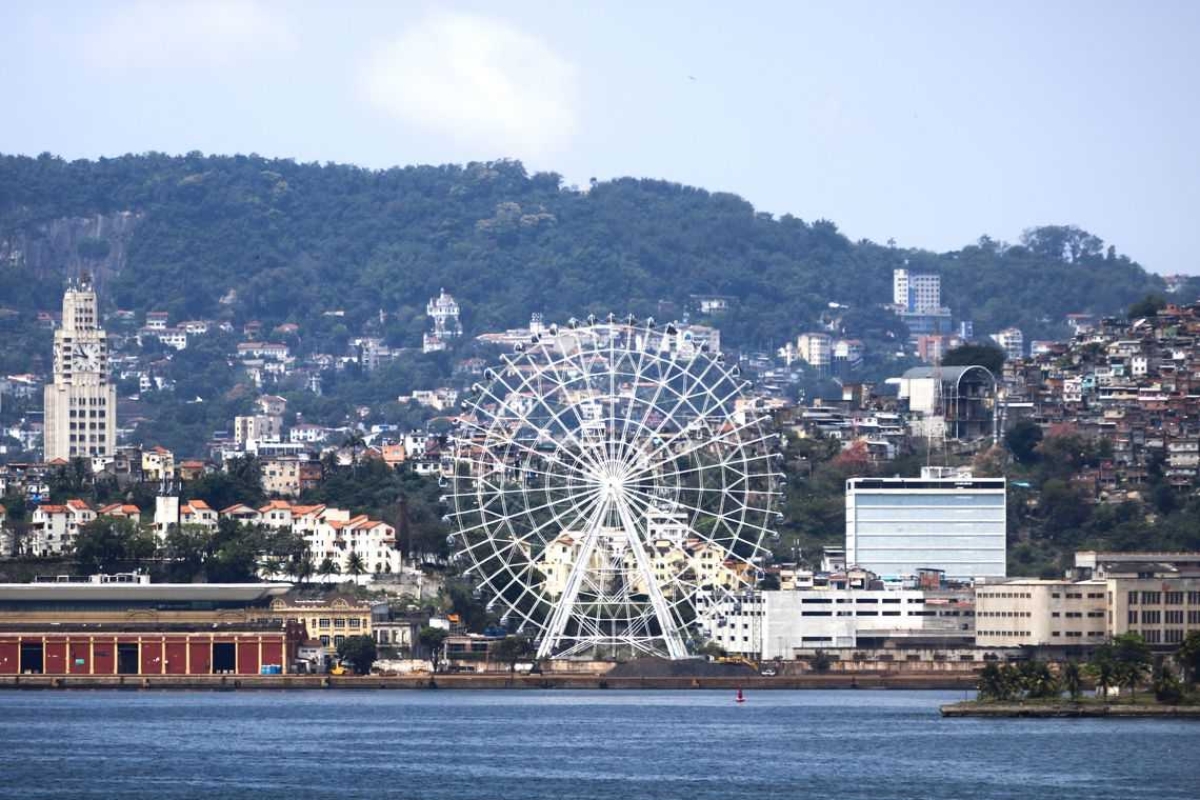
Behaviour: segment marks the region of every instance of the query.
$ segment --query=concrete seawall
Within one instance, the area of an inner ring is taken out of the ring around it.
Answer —
[[[1120,705],[1098,704],[1059,704],[1037,705],[1007,704],[980,704],[968,702],[941,706],[940,711],[943,717],[1004,718],[1186,718],[1200,720],[1200,706]]]
[[[718,677],[682,677],[612,678],[601,675],[540,675],[464,674],[397,676],[330,676],[310,675],[224,676],[69,676],[29,675],[0,677],[0,689],[52,690],[56,689],[195,690],[206,691],[332,689],[346,690],[425,689],[641,689],[668,690],[701,689],[725,690],[868,689],[974,689],[975,676],[885,675],[833,675]]]

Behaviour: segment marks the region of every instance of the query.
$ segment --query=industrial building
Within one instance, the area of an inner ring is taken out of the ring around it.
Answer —
[[[304,631],[301,625],[272,616],[269,600],[290,590],[289,584],[151,584],[147,582],[85,582],[66,581],[0,585],[0,674],[172,676],[201,675],[253,675],[265,673],[288,673]]]
[[[770,590],[721,599],[704,612],[706,635],[728,653],[756,658],[792,660],[820,651],[874,650],[916,648],[950,650],[973,647],[975,632],[973,592],[969,587],[953,589],[854,589]]]
[[[920,478],[851,478],[846,485],[846,555],[848,563],[871,571],[884,578],[916,575],[921,569],[940,569],[950,581],[1006,576],[1006,481],[1002,478],[975,478],[969,474],[934,467],[923,469]]]
[[[896,385],[901,408],[926,419],[944,421],[945,438],[968,441],[998,437],[996,412],[997,384],[995,376],[985,367],[975,366],[917,367],[909,368],[899,379],[889,379],[888,383]]]

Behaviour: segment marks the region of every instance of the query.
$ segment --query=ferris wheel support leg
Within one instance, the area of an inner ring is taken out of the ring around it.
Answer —
[[[649,560],[627,502],[619,501],[615,504],[626,535],[628,546],[634,554],[638,570],[646,584],[652,607],[660,623],[661,633],[669,658],[677,660],[687,658],[688,654],[675,617],[671,611],[662,592]]]
[[[571,569],[562,595],[555,607],[549,624],[537,650],[536,658],[541,659],[551,657],[560,640],[575,607],[579,591],[598,539],[602,520],[606,512],[607,503],[597,503],[597,507],[588,522],[587,534],[578,556]]]

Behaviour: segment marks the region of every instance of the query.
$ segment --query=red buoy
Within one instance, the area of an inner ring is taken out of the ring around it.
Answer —
[[[742,688],[738,688],[735,703],[744,703],[745,699]]]

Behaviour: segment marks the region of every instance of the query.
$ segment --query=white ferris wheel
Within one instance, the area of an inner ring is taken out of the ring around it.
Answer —
[[[776,471],[778,440],[745,397],[738,372],[679,326],[610,318],[606,323],[590,319],[535,333],[472,389],[453,440],[455,473],[448,497],[458,562],[505,626],[537,640],[539,658],[659,656],[687,658],[690,632],[699,615],[726,596],[752,587],[757,579],[764,538],[771,535],[780,478]]]

